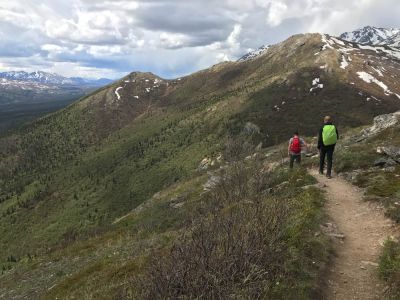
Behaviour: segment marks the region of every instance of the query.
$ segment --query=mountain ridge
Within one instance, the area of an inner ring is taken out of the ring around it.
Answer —
[[[355,30],[351,32],[347,32],[340,34],[338,38],[344,41],[346,41],[364,45],[373,45],[377,46],[380,45],[384,46],[385,45],[398,48],[400,47],[400,28],[385,28],[369,26],[366,26],[359,29]],[[269,45],[263,45],[257,49],[249,51],[236,61],[240,62],[253,59],[265,53],[271,46]]]
[[[399,47],[400,43],[400,29],[396,28],[382,28],[370,26],[366,26],[351,32],[346,32],[340,35],[339,37],[344,40],[361,44],[368,45],[385,45],[395,47]]]
[[[22,81],[33,82],[50,85],[67,85],[78,86],[87,85],[96,86],[109,84],[113,81],[105,78],[97,79],[87,79],[79,77],[66,77],[59,75],[55,73],[50,73],[42,71],[27,72],[25,71],[8,71],[6,72],[0,72],[0,79],[3,79],[15,81]]]

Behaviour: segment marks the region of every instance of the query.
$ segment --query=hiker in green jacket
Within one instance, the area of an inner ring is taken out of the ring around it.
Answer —
[[[324,119],[324,126],[320,129],[318,137],[318,148],[320,152],[320,164],[319,173],[323,175],[325,162],[325,157],[327,157],[327,171],[326,175],[328,179],[332,178],[331,174],[332,170],[333,159],[333,155],[337,141],[339,137],[338,131],[335,125],[333,125],[331,116],[326,116]]]

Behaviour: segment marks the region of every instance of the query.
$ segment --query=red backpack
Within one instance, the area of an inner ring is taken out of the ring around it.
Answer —
[[[300,138],[298,136],[294,136],[296,137],[293,137],[292,143],[290,147],[290,151],[296,154],[302,153],[301,152],[301,145]]]

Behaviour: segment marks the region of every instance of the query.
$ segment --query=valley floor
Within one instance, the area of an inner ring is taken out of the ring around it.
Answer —
[[[329,269],[326,292],[326,299],[383,299],[385,286],[378,278],[377,269],[384,242],[394,234],[396,230],[394,222],[384,217],[383,208],[376,203],[366,202],[361,191],[352,185],[337,177],[330,180],[320,175],[315,171],[311,172],[327,192],[326,210],[333,223],[327,223],[323,230],[336,239],[335,248],[335,256]]]

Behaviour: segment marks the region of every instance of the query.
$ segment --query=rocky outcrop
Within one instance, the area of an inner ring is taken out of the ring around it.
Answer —
[[[374,123],[372,127],[363,130],[362,132],[362,136],[360,139],[360,141],[381,132],[386,129],[389,128],[396,126],[400,126],[400,111],[397,112],[378,116],[374,118]]]
[[[387,146],[385,147],[378,147],[377,149],[377,153],[382,154],[386,156],[391,160],[399,164],[400,164],[400,148],[392,146]]]
[[[377,167],[382,167],[380,168],[391,166],[395,166],[396,164],[396,163],[393,159],[389,158],[379,158],[374,161],[374,166]]]

